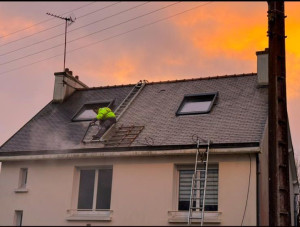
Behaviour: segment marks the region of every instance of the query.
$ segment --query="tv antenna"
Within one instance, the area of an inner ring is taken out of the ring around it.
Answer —
[[[68,17],[64,17],[52,14],[47,12],[46,14],[57,18],[65,20],[65,38],[64,53],[64,66],[63,71],[65,71],[66,54],[66,49],[67,33],[67,26],[73,24],[71,23],[75,22],[76,18],[75,17],[73,18],[72,16]]]

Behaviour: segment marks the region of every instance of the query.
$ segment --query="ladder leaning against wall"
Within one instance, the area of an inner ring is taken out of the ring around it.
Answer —
[[[195,164],[194,172],[192,176],[192,181],[190,198],[188,218],[188,222],[189,226],[193,221],[201,220],[201,226],[203,226],[204,220],[205,204],[205,200],[207,185],[207,180],[208,162],[210,142],[210,140],[206,141],[206,150],[201,152],[199,148],[200,144],[200,140],[198,138],[197,143],[197,148]],[[204,169],[200,167],[204,165]]]

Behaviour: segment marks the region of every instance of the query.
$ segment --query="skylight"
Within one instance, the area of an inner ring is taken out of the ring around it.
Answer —
[[[211,110],[216,98],[218,93],[216,92],[214,93],[195,94],[193,95],[185,95],[176,113],[176,115],[185,115],[198,114],[202,114],[209,113]]]
[[[72,121],[89,121],[95,118],[97,114],[98,113],[94,111],[94,109],[98,109],[101,107],[109,107],[113,104],[112,103],[111,101],[107,101],[103,102],[99,102],[87,103],[83,105],[80,109],[75,115],[72,119]]]

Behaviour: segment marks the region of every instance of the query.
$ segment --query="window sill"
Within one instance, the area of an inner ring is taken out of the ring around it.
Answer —
[[[27,193],[28,192],[28,188],[18,188],[13,191],[16,193]]]
[[[112,219],[112,217],[111,216],[113,211],[111,210],[67,210],[67,212],[69,215],[66,219],[66,220],[71,221],[111,221]]]
[[[188,223],[188,211],[168,211],[168,215],[169,217],[168,222],[171,223]],[[204,214],[204,223],[221,223],[221,218],[220,220],[221,214],[221,212],[213,211],[206,211]],[[201,219],[199,218],[200,219],[195,219],[191,222],[196,223],[201,223]],[[196,213],[194,212],[195,217],[201,217],[201,213],[200,212]]]

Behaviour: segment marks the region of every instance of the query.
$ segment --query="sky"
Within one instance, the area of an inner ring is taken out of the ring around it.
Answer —
[[[0,145],[6,141],[46,105],[52,100],[54,84],[54,72],[63,72],[65,20],[46,14],[49,13],[76,20],[67,27],[67,44],[66,65],[79,79],[90,87],[126,84],[134,84],[143,78],[149,82],[236,74],[256,72],[256,51],[261,51],[268,47],[267,26],[267,2],[206,2],[202,1],[180,2],[147,2],[135,1],[125,2],[99,1],[95,2],[69,1],[6,1],[0,3],[0,104],[1,108],[0,127]],[[300,156],[300,106],[300,81],[298,77],[300,73],[300,13],[300,2],[285,2],[286,26],[286,61],[288,112],[293,144],[296,156]]]

